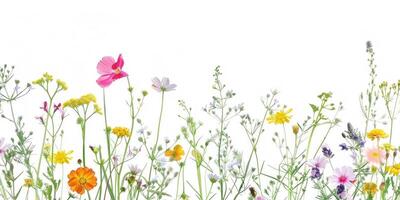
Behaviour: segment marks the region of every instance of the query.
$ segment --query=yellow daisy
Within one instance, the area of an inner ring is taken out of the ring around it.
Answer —
[[[283,109],[275,113],[270,115],[267,119],[268,123],[273,124],[282,124],[289,123],[292,116],[290,115],[289,115],[292,111],[292,109],[289,109],[286,111]]]
[[[373,129],[367,133],[367,137],[372,140],[378,139],[387,138],[389,135],[386,133],[381,129]]]
[[[74,152],[71,150],[72,151],[67,151],[61,150],[56,152],[54,152],[52,157],[49,157],[50,160],[53,159],[53,163],[56,164],[69,164],[69,163],[72,159],[72,157],[70,155]]]

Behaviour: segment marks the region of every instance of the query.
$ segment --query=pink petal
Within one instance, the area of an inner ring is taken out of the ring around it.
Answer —
[[[113,77],[113,80],[115,80],[128,76],[128,74],[126,72],[122,71],[121,70],[119,74],[115,74]]]
[[[122,69],[123,65],[124,65],[124,61],[121,54],[119,54],[119,56],[117,60],[117,62],[113,63],[112,68],[113,70],[114,68],[114,70],[118,68]]]
[[[97,72],[100,74],[105,74],[112,73],[113,71],[112,65],[113,66],[115,62],[115,61],[113,57],[109,56],[106,56],[102,58],[103,59],[99,61],[97,65]]]
[[[107,87],[112,83],[114,79],[113,80],[114,74],[112,73],[108,74],[105,74],[99,77],[96,81],[99,86],[103,88]]]
[[[152,85],[153,89],[154,89],[159,92],[161,91],[161,80],[160,82],[159,78],[155,77],[152,79],[153,84]]]

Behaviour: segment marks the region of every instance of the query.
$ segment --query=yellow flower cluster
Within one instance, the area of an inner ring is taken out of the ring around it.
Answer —
[[[398,164],[395,164],[391,166],[387,166],[386,168],[386,172],[387,172],[392,175],[394,176],[398,176],[400,173],[400,163],[396,163]]]
[[[362,191],[367,194],[372,196],[376,195],[375,194],[378,190],[377,185],[375,183],[371,182],[366,182],[365,184],[364,182],[363,189]]]
[[[52,163],[57,164],[69,164],[70,160],[71,162],[72,157],[70,155],[74,152],[71,150],[72,151],[67,151],[62,150],[55,152],[51,158],[50,156],[49,158],[50,162],[52,157],[53,161],[52,159]]]
[[[386,152],[390,152],[395,150],[396,148],[392,145],[389,143],[383,143],[385,144],[381,145],[381,148],[385,150]]]
[[[65,90],[69,89],[68,88],[67,84],[63,81],[59,79],[56,81],[58,85],[61,89],[65,91]]]
[[[267,119],[268,123],[273,124],[282,124],[289,123],[292,116],[290,115],[289,115],[292,111],[292,109],[289,109],[286,111],[283,109],[275,113],[270,115]]]
[[[36,80],[32,81],[32,84],[39,85],[41,85],[45,83],[45,82],[49,83],[47,82],[52,82],[54,79],[52,75],[46,72],[46,73],[43,74],[42,77],[41,77]],[[56,82],[58,86],[58,87],[62,89],[63,90],[67,90],[68,88],[67,83],[59,79],[58,78]]]
[[[389,136],[386,132],[381,129],[373,129],[367,133],[367,137],[372,140],[386,138]]]
[[[91,103],[92,102],[94,106],[94,109],[96,113],[102,114],[101,108],[100,107],[96,102],[96,97],[92,94],[88,94],[84,95],[79,98],[72,98],[63,103],[63,107],[69,107],[74,109],[78,107],[83,105],[87,105]]]
[[[41,77],[38,79],[32,82],[34,84],[40,85],[44,83],[45,82],[49,82],[53,81],[53,76],[46,72],[46,73],[43,74],[42,77]]]
[[[116,135],[118,137],[129,137],[130,135],[130,130],[128,128],[124,127],[115,127],[112,129],[112,133]]]

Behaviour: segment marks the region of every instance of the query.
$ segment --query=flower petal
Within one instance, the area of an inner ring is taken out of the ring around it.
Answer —
[[[113,66],[115,62],[115,61],[113,57],[109,56],[106,56],[102,58],[103,59],[99,61],[97,65],[97,72],[100,74],[105,74],[112,73],[113,71],[112,65]]]
[[[114,74],[112,73],[110,74],[105,74],[99,77],[96,81],[99,86],[103,88],[107,87],[112,83],[114,79],[113,80]]]
[[[113,63],[112,68],[113,70],[114,68],[114,70],[118,68],[122,69],[122,68],[124,65],[124,60],[121,54],[119,54],[119,56],[117,60],[117,62]]]

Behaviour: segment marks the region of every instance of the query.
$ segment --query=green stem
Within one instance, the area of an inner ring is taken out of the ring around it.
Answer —
[[[157,131],[156,139],[156,143],[155,143],[153,148],[151,152],[151,162],[150,169],[149,173],[148,180],[150,183],[152,173],[153,165],[154,165],[155,155],[158,143],[160,131],[162,115],[163,111],[164,103],[164,91],[162,91],[160,114],[159,117]],[[148,188],[147,193],[147,198],[149,195],[150,190]]]

